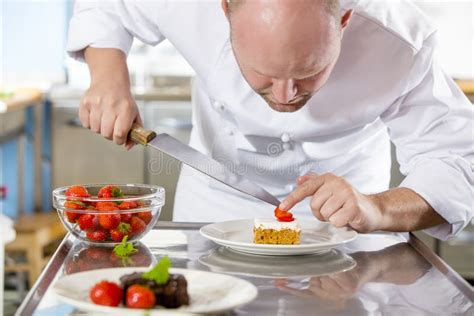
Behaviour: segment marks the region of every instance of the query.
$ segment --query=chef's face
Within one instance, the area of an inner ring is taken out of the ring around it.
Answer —
[[[346,18],[332,15],[325,11],[317,1],[311,0],[283,1],[254,1],[247,1],[230,15],[232,48],[241,71],[251,88],[263,98],[271,108],[279,112],[294,112],[303,107],[307,102],[327,81],[339,55],[343,30],[350,16],[351,11]]]

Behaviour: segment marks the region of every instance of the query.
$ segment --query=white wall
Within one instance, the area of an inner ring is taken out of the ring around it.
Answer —
[[[440,38],[440,42],[439,57],[446,72],[455,78],[466,79],[474,79],[474,1],[470,0],[446,0],[442,1],[424,0],[412,0],[416,5],[434,21],[435,25],[437,25]]]

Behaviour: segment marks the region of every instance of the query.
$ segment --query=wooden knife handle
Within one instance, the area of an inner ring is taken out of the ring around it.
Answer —
[[[131,130],[129,134],[129,139],[130,139],[135,142],[146,146],[148,143],[156,137],[156,133],[154,131],[146,129],[136,123],[134,123]]]

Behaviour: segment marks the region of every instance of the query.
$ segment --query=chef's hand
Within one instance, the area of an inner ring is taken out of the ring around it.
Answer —
[[[297,181],[298,187],[284,199],[278,208],[285,210],[289,210],[296,204],[307,197],[311,197],[310,206],[315,217],[322,221],[327,221],[337,227],[348,226],[359,232],[370,232],[381,228],[382,220],[382,211],[371,197],[360,193],[350,184],[343,178],[330,173],[319,175],[314,173],[310,173],[304,176],[298,177]]]
[[[119,50],[88,47],[85,51],[84,55],[89,67],[91,75],[91,83],[89,88],[81,99],[79,110],[79,117],[83,126],[90,129],[95,133],[99,133],[107,139],[112,140],[119,145],[125,144],[126,149],[130,149],[134,143],[126,139],[133,123],[136,122],[142,126],[142,123],[137,106],[131,94],[128,71],[125,54]]]

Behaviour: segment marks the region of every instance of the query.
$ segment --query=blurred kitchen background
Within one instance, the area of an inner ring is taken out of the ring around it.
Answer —
[[[0,60],[0,187],[1,243],[6,249],[0,255],[4,270],[0,272],[6,290],[1,301],[6,314],[11,314],[39,274],[65,232],[51,206],[51,190],[56,187],[80,183],[150,183],[162,185],[166,190],[166,205],[160,219],[169,221],[172,216],[174,193],[180,166],[176,161],[138,146],[128,152],[97,135],[81,127],[77,114],[79,101],[89,82],[87,66],[68,58],[65,51],[68,21],[72,13],[72,2],[63,0],[25,1],[4,0],[0,2],[1,45]],[[147,128],[168,133],[187,143],[192,126],[190,101],[193,70],[167,40],[154,48],[135,41],[128,59],[134,94]],[[465,93],[474,101],[474,5],[472,1],[414,1],[438,25],[441,39],[440,57],[448,74],[455,78]],[[424,240],[468,281],[474,279],[474,229],[471,225],[455,239],[442,243],[420,233]],[[393,163],[392,186],[396,186],[402,179],[394,156]]]

